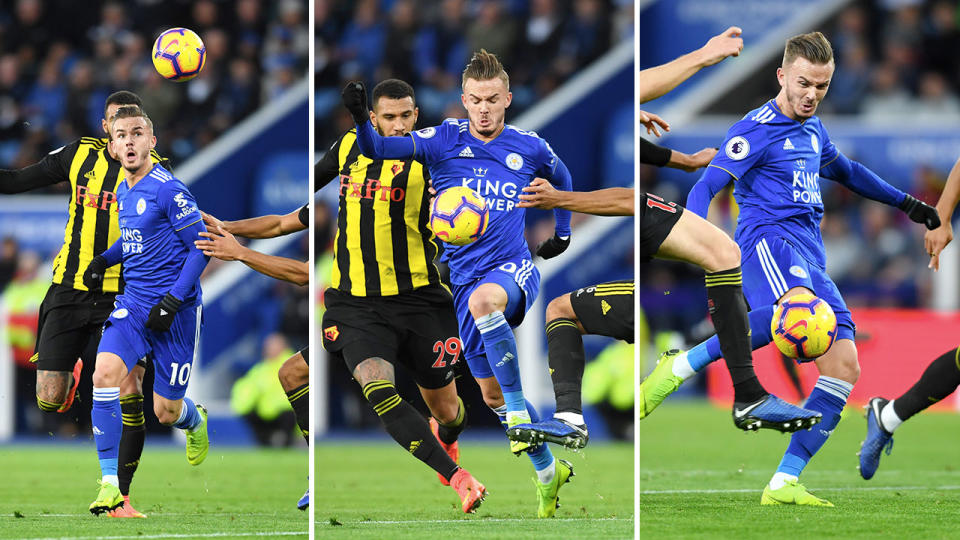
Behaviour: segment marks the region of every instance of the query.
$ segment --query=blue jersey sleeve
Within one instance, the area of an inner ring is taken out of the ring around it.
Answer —
[[[715,167],[707,167],[701,177],[693,187],[688,195],[686,203],[686,208],[701,217],[706,219],[710,203],[715,195],[727,185],[733,179],[728,171]]]
[[[176,180],[163,183],[157,191],[158,204],[166,216],[179,240],[186,248],[188,253],[180,273],[169,293],[181,300],[187,297],[198,282],[201,274],[209,258],[195,247],[194,241],[199,239],[199,233],[206,230],[202,220],[202,216],[192,195],[183,184]]]
[[[560,190],[567,191],[572,191],[572,178],[565,164],[559,159],[545,140],[539,138],[539,166],[535,174],[550,181],[553,186]],[[571,212],[557,207],[554,211],[555,217],[555,231],[558,236],[565,238],[569,236],[571,231],[570,226]]]
[[[709,166],[721,169],[738,180],[759,162],[765,153],[766,147],[769,142],[769,137],[759,122],[745,119],[733,125],[727,133],[725,141]]]
[[[454,144],[459,133],[459,122],[455,119],[447,119],[438,126],[424,128],[410,133],[414,146],[414,159],[426,165],[436,163],[443,154],[447,150]]]
[[[412,142],[408,137],[385,137],[376,132],[371,123],[369,121],[357,126],[357,144],[363,156],[373,159],[407,159],[413,155],[414,149]]]
[[[841,155],[829,136],[825,128],[820,123],[820,140],[822,141],[821,146],[821,157],[820,161],[821,165],[821,170],[827,167]]]
[[[106,260],[108,268],[113,266],[122,262],[122,257],[123,253],[122,246],[122,237],[120,237],[106,250],[101,254]]]

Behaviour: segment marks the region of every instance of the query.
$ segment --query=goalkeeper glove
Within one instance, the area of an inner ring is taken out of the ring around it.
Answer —
[[[354,122],[358,125],[362,125],[369,120],[369,116],[367,106],[367,100],[365,88],[362,82],[350,82],[344,88],[342,92],[342,100],[344,105],[348,110],[353,118]]]
[[[102,291],[103,282],[106,270],[108,266],[105,257],[97,254],[88,265],[82,277],[83,284],[92,292],[97,292]]]
[[[924,224],[928,230],[933,230],[939,227],[941,223],[938,213],[936,209],[908,194],[907,194],[903,202],[899,205],[899,209],[905,212],[912,221],[917,223]]]
[[[544,259],[549,259],[559,255],[566,250],[570,243],[570,236],[562,237],[555,233],[554,236],[540,243],[536,249],[536,255]]]
[[[173,322],[175,316],[182,302],[181,300],[168,293],[164,298],[151,309],[145,327],[157,332],[165,332],[169,330]]]

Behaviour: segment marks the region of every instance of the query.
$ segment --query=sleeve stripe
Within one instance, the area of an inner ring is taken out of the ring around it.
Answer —
[[[184,229],[200,221],[202,221],[202,215],[201,218],[198,219],[182,227],[175,229],[175,231],[179,231]]]
[[[838,158],[840,155],[839,150],[832,160],[824,164],[821,164],[820,169],[821,170],[826,167]]]
[[[710,167],[714,167],[722,170],[726,172],[736,180],[739,180],[739,177],[734,174],[730,171],[724,168],[717,165],[711,163],[707,166]]]

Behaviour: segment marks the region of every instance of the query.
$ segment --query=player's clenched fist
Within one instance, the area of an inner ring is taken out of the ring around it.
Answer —
[[[367,101],[365,88],[362,82],[350,82],[344,88],[342,92],[342,97],[343,103],[352,116],[355,123],[359,125],[365,123],[368,119]]]
[[[83,283],[90,291],[95,292],[101,291],[105,274],[107,267],[107,261],[103,256],[97,255],[92,259],[84,273],[82,279]]]
[[[562,237],[556,234],[555,235],[539,244],[536,249],[536,255],[544,259],[549,259],[559,255],[566,250],[570,243],[570,236]]]
[[[937,229],[940,225],[940,219],[936,209],[919,200],[908,194],[907,194],[904,200],[898,207],[905,212],[912,221],[923,224],[930,230]]]
[[[717,63],[729,56],[738,56],[743,48],[743,40],[740,36],[743,31],[738,27],[730,27],[722,33],[710,39],[701,49],[704,56],[704,66],[709,66]]]
[[[145,325],[148,329],[160,332],[165,332],[169,330],[173,322],[175,316],[182,302],[181,300],[168,293],[164,297],[161,301],[152,308],[149,314],[148,319]]]

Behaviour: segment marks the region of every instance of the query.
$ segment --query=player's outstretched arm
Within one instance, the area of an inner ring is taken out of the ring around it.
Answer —
[[[738,27],[730,27],[722,33],[713,37],[703,46],[666,64],[646,69],[639,73],[639,86],[638,102],[643,103],[659,97],[667,93],[703,68],[717,63],[730,56],[738,56],[743,47],[743,41],[741,37],[742,30]]]
[[[518,207],[547,209],[562,208],[572,211],[601,216],[621,216],[634,215],[635,194],[633,188],[608,188],[589,192],[561,191],[557,190],[546,180],[542,178],[536,178],[531,184],[523,188],[523,193],[519,197],[521,201]]]
[[[369,112],[367,108],[366,93],[363,83],[350,81],[342,91],[342,98],[344,106],[348,109],[355,122],[357,131],[357,145],[364,156],[375,159],[406,159],[414,156],[415,146],[412,138],[407,136],[399,137],[383,137],[376,132],[369,120]]]
[[[55,184],[65,179],[57,176],[51,170],[49,165],[43,161],[21,169],[12,170],[4,169],[0,169],[0,194],[16,194]]]
[[[309,271],[307,263],[288,258],[265,254],[241,245],[231,233],[220,226],[216,229],[219,234],[211,232],[202,232],[198,234],[202,239],[194,241],[194,245],[206,255],[226,261],[238,261],[242,262],[254,270],[267,276],[304,286],[309,283]]]
[[[941,252],[953,239],[951,218],[960,198],[960,159],[958,159],[950,172],[944,189],[936,205],[936,209],[941,221],[939,228],[925,232],[924,241],[926,252],[931,257],[928,267],[939,270],[939,257]]]
[[[838,152],[836,158],[821,168],[821,176],[837,181],[861,196],[896,207],[905,212],[912,221],[923,224],[930,230],[940,227],[940,220],[936,210],[932,207],[890,185],[870,170],[859,163],[848,159],[842,154]]]
[[[702,218],[706,219],[710,203],[715,195],[723,189],[733,178],[727,171],[715,166],[708,166],[701,177],[689,192],[687,200],[686,209],[691,211]]]
[[[207,213],[202,213],[204,224],[211,230],[221,227],[234,235],[249,238],[272,238],[301,231],[306,229],[299,219],[299,209],[285,215],[267,215],[235,221],[222,221]]]

